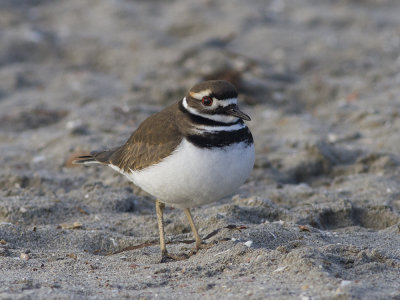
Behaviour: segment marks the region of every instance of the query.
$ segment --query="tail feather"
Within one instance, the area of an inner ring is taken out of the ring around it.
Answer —
[[[94,151],[89,154],[94,158],[94,159],[100,163],[107,164],[111,163],[111,156],[114,154],[115,150],[115,149],[111,150],[99,151]]]
[[[74,164],[107,164],[107,166],[110,162],[110,158],[115,151],[117,149],[112,149],[114,150],[97,151],[93,151],[88,155],[79,156],[75,158],[72,162]]]
[[[100,163],[91,155],[86,155],[82,156],[79,156],[75,158],[72,162],[72,164],[85,164]]]

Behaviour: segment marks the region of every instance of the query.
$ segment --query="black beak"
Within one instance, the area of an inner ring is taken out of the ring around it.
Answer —
[[[227,108],[227,112],[228,114],[239,118],[247,121],[251,121],[251,118],[246,114],[241,111],[237,105],[235,105]]]

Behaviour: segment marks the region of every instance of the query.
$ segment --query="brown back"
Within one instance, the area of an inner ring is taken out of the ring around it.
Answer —
[[[102,163],[114,165],[125,171],[134,170],[140,170],[154,164],[159,162],[166,157],[179,145],[182,140],[182,136],[176,123],[176,114],[180,112],[177,108],[178,103],[166,108],[162,111],[151,116],[145,120],[131,136],[125,144],[113,150],[97,152],[93,152],[92,155],[96,160]]]

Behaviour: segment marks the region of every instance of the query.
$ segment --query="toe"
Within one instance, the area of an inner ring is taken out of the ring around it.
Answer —
[[[174,255],[176,254],[163,253],[161,259],[160,263],[163,263],[175,261],[179,261],[184,260],[189,258],[189,256],[185,254]]]

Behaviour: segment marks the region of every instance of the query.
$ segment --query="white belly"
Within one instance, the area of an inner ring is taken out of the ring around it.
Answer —
[[[184,139],[182,142],[172,154],[156,165],[152,166],[140,171],[133,171],[125,175],[138,186],[158,199],[162,202],[176,207],[187,208],[201,205],[216,201],[224,197],[232,194],[241,186],[251,173],[254,164],[255,156],[254,146],[243,143],[237,144],[219,149],[215,148],[211,149],[199,148],[190,143]]]

